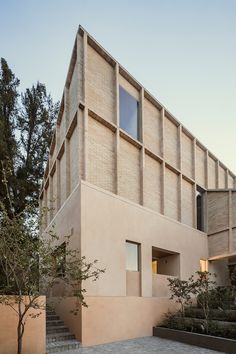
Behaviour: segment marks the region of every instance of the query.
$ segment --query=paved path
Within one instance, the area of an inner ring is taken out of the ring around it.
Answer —
[[[64,354],[134,354],[197,354],[223,354],[216,351],[211,350],[189,345],[177,342],[159,338],[155,337],[145,337],[136,339],[117,342],[85,348],[81,348],[77,350],[64,352]]]

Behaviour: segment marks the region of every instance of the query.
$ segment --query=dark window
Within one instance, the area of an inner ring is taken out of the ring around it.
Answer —
[[[133,271],[139,271],[139,244],[127,241],[126,242],[126,270]]]
[[[197,229],[201,231],[204,231],[204,192],[205,194],[204,190],[197,186],[196,199],[197,217]]]
[[[138,101],[125,90],[120,86],[119,89],[119,101],[120,123],[120,128],[127,132],[130,135],[134,138],[138,140],[139,138],[139,112],[138,105],[139,105]]]

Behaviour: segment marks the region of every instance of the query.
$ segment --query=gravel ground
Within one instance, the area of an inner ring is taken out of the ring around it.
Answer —
[[[145,337],[136,339],[117,342],[101,345],[94,346],[92,347],[82,348],[75,350],[63,352],[65,354],[129,354],[147,354],[145,353],[154,354],[220,354],[220,352],[202,348],[185,344],[156,337]]]

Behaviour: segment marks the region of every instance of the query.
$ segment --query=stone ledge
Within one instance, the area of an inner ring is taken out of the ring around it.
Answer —
[[[235,354],[236,340],[213,336],[196,333],[184,331],[177,330],[161,327],[153,327],[153,336],[176,341],[184,343],[218,351],[225,353],[231,354]]]

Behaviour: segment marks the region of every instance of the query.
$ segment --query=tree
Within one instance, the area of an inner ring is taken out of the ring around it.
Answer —
[[[5,167],[7,166],[12,171],[11,175],[9,179],[10,193],[16,197],[16,191],[15,187],[16,183],[15,173],[15,166],[17,158],[18,146],[17,141],[15,136],[16,128],[16,124],[18,108],[18,94],[17,90],[20,82],[15,76],[9,67],[5,59],[1,58],[0,77],[0,130],[1,134],[0,143],[0,160]],[[9,201],[6,195],[6,191],[5,186],[3,182],[2,169],[0,169],[0,200],[2,200],[5,205],[9,213],[10,211]]]
[[[213,275],[209,272],[205,271],[203,272],[199,271],[195,273],[197,274],[197,279],[193,284],[193,288],[192,292],[197,296],[197,301],[199,306],[202,308],[204,316],[205,322],[205,330],[207,334],[209,330],[209,322],[210,308],[209,303],[210,305],[211,292],[216,286],[216,282],[211,278],[216,275],[215,274]]]
[[[49,290],[59,282],[64,284],[71,294],[77,297],[81,306],[87,306],[84,300],[84,295],[85,289],[81,288],[82,281],[89,279],[96,281],[105,270],[97,267],[97,259],[91,262],[87,262],[85,257],[81,256],[78,250],[70,248],[70,236],[64,237],[62,244],[58,247],[59,238],[52,227],[43,238],[39,237],[39,225],[34,218],[29,218],[25,219],[24,212],[28,215],[35,214],[35,207],[31,205],[27,205],[27,210],[18,214],[13,211],[10,218],[4,204],[0,202],[0,262],[3,280],[0,284],[0,303],[10,307],[18,315],[17,335],[18,341],[17,348],[17,354],[22,354],[22,347],[24,331],[27,319],[39,316],[45,308],[45,304],[40,301],[40,296],[47,294]],[[37,313],[32,313],[33,308]]]
[[[170,289],[171,293],[170,299],[175,299],[176,303],[180,304],[180,309],[182,317],[184,317],[185,313],[185,307],[191,303],[191,296],[193,288],[193,276],[192,276],[187,280],[182,280],[178,278],[168,278],[169,283],[168,285]]]
[[[42,180],[50,144],[50,142],[59,107],[59,103],[54,103],[50,94],[48,94],[45,85],[39,82],[26,90],[21,96],[21,101],[18,91],[19,81],[15,76],[9,67],[5,59],[1,58],[0,77],[0,130],[1,134],[0,145],[0,159],[1,163],[8,171],[8,184],[14,210],[18,213],[25,209],[26,204],[38,205],[38,197],[40,185]],[[9,199],[7,198],[5,186],[2,182],[2,176],[0,171],[0,198],[4,204],[9,215],[11,215],[12,209],[9,204]]]
[[[19,212],[25,208],[26,202],[38,206],[38,195],[46,164],[51,139],[56,117],[59,109],[58,103],[54,104],[51,95],[47,93],[45,85],[38,82],[30,89],[26,89],[25,93],[21,95],[22,105],[17,122],[17,127],[20,134],[20,151],[19,166],[16,173],[18,181],[19,181],[18,186],[20,198],[18,201],[17,210]]]

